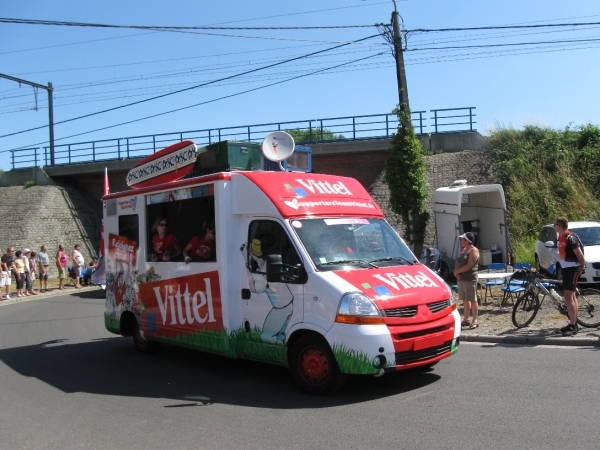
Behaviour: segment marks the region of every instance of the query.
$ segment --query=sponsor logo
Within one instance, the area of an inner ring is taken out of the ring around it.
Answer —
[[[208,328],[216,330],[223,330],[222,308],[219,288],[218,273],[216,271],[157,281],[139,285],[141,300],[144,302],[148,319],[153,313],[158,331],[170,333],[179,332],[193,332],[199,328]]]
[[[309,180],[296,179],[297,182],[301,184],[304,188],[312,193],[336,195],[345,195],[352,196],[351,191],[340,181],[332,184],[328,182]]]
[[[418,271],[415,275],[396,273],[398,274],[390,273],[374,275],[373,276],[388,286],[394,288],[395,290],[408,289],[427,287],[439,287],[439,284],[422,271]],[[379,291],[376,288],[376,292],[384,292],[380,287]],[[389,295],[388,293],[383,295]]]
[[[157,177],[166,173],[175,171],[196,161],[196,148],[195,144],[190,144],[182,149],[155,160],[149,162],[139,167],[134,168],[127,174],[126,181],[128,186],[132,186],[153,178]]]
[[[117,261],[129,264],[133,267],[136,267],[137,242],[128,240],[127,238],[109,233],[109,253],[110,257]]]
[[[135,212],[137,201],[137,197],[134,197],[129,200],[120,201],[118,202],[119,208],[123,210],[126,209],[131,209]]]

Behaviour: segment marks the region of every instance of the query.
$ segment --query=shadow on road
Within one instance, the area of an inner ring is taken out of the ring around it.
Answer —
[[[236,360],[177,347],[164,345],[157,355],[143,355],[136,351],[130,338],[115,337],[82,343],[70,343],[66,340],[57,340],[31,346],[0,350],[0,360],[9,367],[23,376],[36,378],[66,393],[82,392],[106,396],[155,398],[165,400],[161,407],[203,406],[218,403],[276,409],[321,408],[362,402],[418,390],[440,379],[434,372],[427,373],[410,371],[388,374],[380,378],[368,377],[351,377],[345,387],[337,394],[327,397],[317,397],[304,394],[294,383],[288,370],[283,367],[244,360]],[[120,399],[116,404],[123,406]]]

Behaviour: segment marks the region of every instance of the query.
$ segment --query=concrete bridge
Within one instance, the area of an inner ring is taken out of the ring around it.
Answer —
[[[101,201],[105,166],[108,171],[111,192],[130,190],[125,181],[126,174],[141,158],[128,159],[55,166],[42,168],[17,169],[5,172],[0,178],[0,187],[4,206],[0,211],[0,249],[10,245],[38,249],[41,244],[48,244],[52,253],[61,242],[70,250],[75,242],[83,244],[83,252],[87,261],[96,256],[102,213]],[[387,138],[311,144],[314,172],[354,177],[367,189],[379,204],[391,224],[395,226],[402,225],[389,208],[389,193],[383,179],[384,166],[391,139]],[[430,192],[455,180],[464,178],[473,184],[490,182],[489,168],[491,163],[486,139],[477,132],[459,132],[419,136],[423,144],[433,154],[427,158],[427,181]],[[433,241],[433,227],[429,225],[428,240]],[[34,187],[24,188],[25,183],[35,181]]]

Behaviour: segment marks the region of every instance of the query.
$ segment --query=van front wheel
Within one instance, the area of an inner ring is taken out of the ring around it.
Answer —
[[[310,334],[300,338],[291,349],[289,357],[289,363],[292,375],[304,391],[312,394],[323,395],[329,394],[341,388],[347,377],[347,376],[341,373],[334,356],[328,344],[324,338],[314,334]]]

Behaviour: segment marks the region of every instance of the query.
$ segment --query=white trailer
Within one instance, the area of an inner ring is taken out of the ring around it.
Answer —
[[[493,262],[509,263],[509,241],[506,220],[506,204],[503,188],[501,184],[478,185],[468,185],[466,180],[457,180],[448,187],[439,188],[434,192],[433,201],[433,209],[435,216],[436,243],[441,256],[441,276],[448,280],[453,272],[455,260],[461,251],[459,237],[462,233],[470,231],[475,235],[475,245],[480,251],[479,266],[486,266]]]

